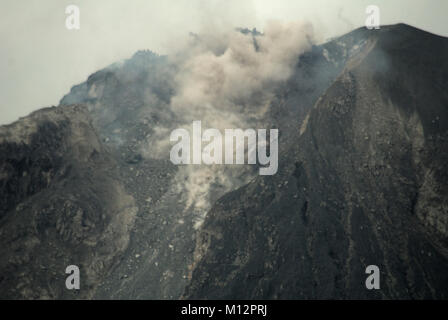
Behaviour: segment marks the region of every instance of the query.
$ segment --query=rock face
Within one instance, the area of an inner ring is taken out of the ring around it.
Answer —
[[[371,31],[362,28],[311,49],[300,56],[291,77],[272,92],[266,111],[261,117],[251,117],[256,110],[240,110],[236,117],[256,119],[261,128],[279,128],[279,171],[273,176],[256,176],[249,169],[242,175],[219,170],[231,183],[217,183],[215,167],[199,172],[187,166],[173,166],[158,140],[169,136],[170,130],[188,122],[184,114],[173,112],[170,103],[176,89],[174,79],[179,69],[166,58],[147,51],[137,52],[132,58],[94,73],[84,83],[74,86],[57,107],[42,109],[10,125],[0,127],[0,298],[196,299],[311,298],[374,298],[395,299],[448,298],[448,90],[448,40],[404,25],[394,25]],[[81,291],[65,289],[65,267],[76,264],[81,270]],[[381,277],[381,290],[367,290],[365,268],[370,265],[378,265]],[[197,223],[198,214],[194,201],[212,205],[201,227]],[[260,37],[259,33],[242,29],[243,34]],[[197,194],[190,189],[205,185]]]
[[[122,183],[117,178],[117,164],[102,144],[91,124],[90,116],[86,107],[76,105],[63,108],[51,108],[40,110],[17,122],[0,128],[0,174],[1,178],[0,251],[2,258],[0,262],[0,297],[9,299],[62,298],[88,298],[127,247],[136,212],[135,201],[131,195],[127,194]],[[83,275],[83,291],[71,291],[65,289],[65,270],[68,265],[77,265]]]
[[[289,145],[283,147],[279,173],[272,177],[259,177],[244,187],[221,198],[207,216],[196,246],[196,268],[185,294],[185,298],[235,299],[284,298],[288,299],[329,298],[388,298],[397,299],[448,298],[448,211],[448,134],[448,62],[448,40],[402,25],[396,25],[368,35],[358,53],[348,60],[338,76],[314,105]],[[365,269],[368,265],[378,265],[381,276],[381,290],[367,290]]]

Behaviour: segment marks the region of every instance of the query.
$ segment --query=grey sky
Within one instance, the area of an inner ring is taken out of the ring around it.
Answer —
[[[189,32],[199,32],[203,29],[223,29],[231,27],[255,27],[262,30],[266,20],[275,19],[286,21],[306,20],[313,23],[321,40],[344,33],[363,25],[366,18],[365,9],[370,3],[379,6],[381,13],[381,24],[404,22],[437,34],[448,36],[448,25],[447,20],[448,0],[376,0],[306,0],[93,0],[0,0],[0,124],[8,123],[37,109],[45,106],[56,105],[62,96],[69,91],[70,87],[85,80],[89,74],[118,60],[127,58],[140,49],[150,49],[159,53],[169,53],[185,40]],[[81,11],[81,29],[77,31],[67,30],[65,26],[65,7],[70,4],[78,5]]]

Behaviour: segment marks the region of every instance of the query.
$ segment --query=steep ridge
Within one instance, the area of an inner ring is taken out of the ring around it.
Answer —
[[[342,72],[319,99],[307,116],[301,128],[297,128],[294,140],[280,151],[282,160],[278,174],[272,177],[258,177],[246,186],[221,198],[207,215],[196,248],[196,265],[191,282],[184,293],[184,298],[234,298],[238,299],[269,298],[303,299],[314,298],[401,298],[448,298],[447,186],[448,144],[448,65],[446,59],[448,52],[448,40],[404,25],[382,27],[369,36],[366,44],[357,55],[348,60]],[[368,265],[378,265],[381,273],[381,290],[367,290],[365,269]]]

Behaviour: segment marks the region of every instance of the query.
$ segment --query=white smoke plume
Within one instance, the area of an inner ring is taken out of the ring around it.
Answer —
[[[171,109],[178,114],[182,113],[187,121],[201,119],[214,128],[224,128],[227,123],[235,125],[250,108],[257,113],[262,111],[260,103],[267,102],[275,86],[288,79],[297,60],[299,54],[308,49],[313,36],[311,24],[283,23],[272,21],[266,25],[263,35],[254,36],[250,33],[244,34],[236,29],[223,34],[210,33],[194,37],[187,48],[180,54],[176,55],[173,59],[179,59],[180,73],[175,77],[177,92],[172,100]],[[228,122],[221,122],[228,117]]]
[[[181,127],[191,131],[192,120],[202,120],[202,129],[215,128],[222,132],[226,129],[241,128],[263,128],[263,117],[269,109],[274,90],[283,84],[291,75],[301,53],[309,49],[314,38],[312,25],[304,23],[284,23],[272,21],[266,25],[262,34],[248,30],[208,31],[198,35],[193,35],[185,47],[169,57],[170,61],[178,71],[173,79],[175,91],[169,107],[176,118],[176,127],[157,127],[145,153],[164,159],[168,158],[171,145],[169,138],[169,131]],[[198,214],[198,227],[210,207],[213,199],[248,182],[253,176],[254,171],[250,166],[202,165],[189,165],[181,167],[176,178],[179,191],[185,199],[186,209],[192,209]]]

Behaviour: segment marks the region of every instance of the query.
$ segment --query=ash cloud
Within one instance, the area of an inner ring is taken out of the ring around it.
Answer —
[[[170,132],[177,128],[184,128],[190,131],[193,120],[202,120],[202,129],[215,128],[222,132],[226,129],[264,128],[264,115],[268,111],[276,88],[282,85],[291,75],[298,60],[299,55],[310,48],[314,38],[312,25],[306,23],[269,21],[261,34],[255,31],[231,29],[205,32],[200,34],[192,34],[185,46],[168,57],[169,63],[176,71],[170,82],[175,91],[167,107],[173,116],[172,120],[154,128],[154,133],[142,149],[142,154],[152,157],[167,159],[172,145],[169,141]],[[217,165],[212,166],[202,165],[181,166],[176,180],[179,193],[184,197],[186,208],[194,210],[197,214],[196,227],[200,224],[215,198],[250,181],[255,173],[254,166],[242,165],[237,166]]]

